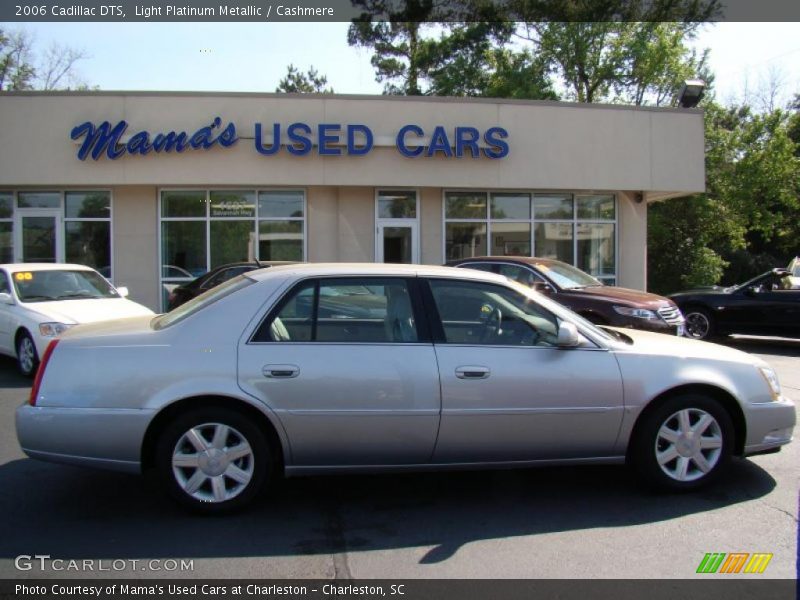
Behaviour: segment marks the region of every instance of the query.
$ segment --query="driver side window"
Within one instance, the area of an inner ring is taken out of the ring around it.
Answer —
[[[556,317],[522,294],[502,286],[487,283],[449,280],[430,280],[431,289],[444,331],[446,344],[521,346],[556,346],[558,333],[558,321]]]

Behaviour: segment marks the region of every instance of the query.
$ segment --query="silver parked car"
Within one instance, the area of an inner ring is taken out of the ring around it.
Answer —
[[[409,265],[351,264],[295,265],[254,271],[228,281],[167,314],[76,326],[48,346],[28,404],[17,409],[17,432],[23,450],[32,458],[134,472],[153,469],[172,496],[189,507],[215,512],[244,506],[276,477],[323,473],[587,463],[630,463],[646,481],[663,488],[689,490],[714,479],[732,457],[776,451],[791,440],[795,419],[794,405],[782,395],[775,373],[761,360],[727,347],[650,332],[598,328],[555,302],[502,276],[463,269]]]

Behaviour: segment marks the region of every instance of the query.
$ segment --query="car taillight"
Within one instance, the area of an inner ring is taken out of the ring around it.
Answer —
[[[60,340],[58,339],[52,339],[49,343],[45,350],[33,383],[29,399],[29,403],[32,407],[36,405],[36,399],[38,395],[42,379],[49,360],[56,346]]]

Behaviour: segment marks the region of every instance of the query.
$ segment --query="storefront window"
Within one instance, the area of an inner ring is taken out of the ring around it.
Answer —
[[[193,278],[203,274],[207,271],[206,247],[206,223],[202,221],[163,221],[162,226],[162,237],[161,241],[162,253],[162,276],[166,278]]]
[[[417,200],[415,191],[405,191],[381,190],[378,194],[378,219],[416,219]]]
[[[304,232],[305,200],[303,191],[261,191],[259,195],[258,211],[259,221],[258,245],[259,259],[265,261],[302,261],[304,256]]]
[[[491,219],[518,219],[529,220],[531,216],[531,198],[529,194],[520,194],[496,193],[491,195]]]
[[[487,254],[487,225],[484,223],[462,223],[455,222],[446,224],[446,259],[451,260],[483,255]]]
[[[58,192],[20,192],[18,195],[18,208],[55,208],[57,209],[61,207],[61,194]]]
[[[305,193],[300,190],[165,190],[161,192],[161,259],[162,299],[166,307],[166,297],[173,288],[210,270],[229,263],[278,260],[302,261],[305,257]]]
[[[575,266],[612,285],[616,283],[616,197],[612,194],[589,194],[506,192],[460,192],[445,192],[444,200],[445,234],[445,258],[449,260],[489,254],[497,256],[533,256],[556,259]]]
[[[86,265],[96,269],[110,279],[112,275],[111,252],[111,196],[109,191],[69,191],[64,193],[64,230],[65,258],[66,262]]]
[[[460,192],[447,192],[445,200],[445,219],[486,219],[487,215],[487,193]]]

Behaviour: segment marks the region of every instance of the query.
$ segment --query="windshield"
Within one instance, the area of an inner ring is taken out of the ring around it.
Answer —
[[[228,295],[256,282],[242,275],[240,275],[210,289],[167,313],[154,318],[151,323],[153,328],[157,330],[168,327],[194,314]]]
[[[536,268],[558,286],[563,289],[576,289],[590,287],[603,286],[601,282],[588,274],[568,264],[559,262],[543,262],[539,263],[534,263]]]
[[[21,302],[40,302],[82,299],[111,298],[120,298],[118,292],[98,273],[94,271],[74,270],[52,270],[30,271],[14,271],[11,276],[17,296]]]

